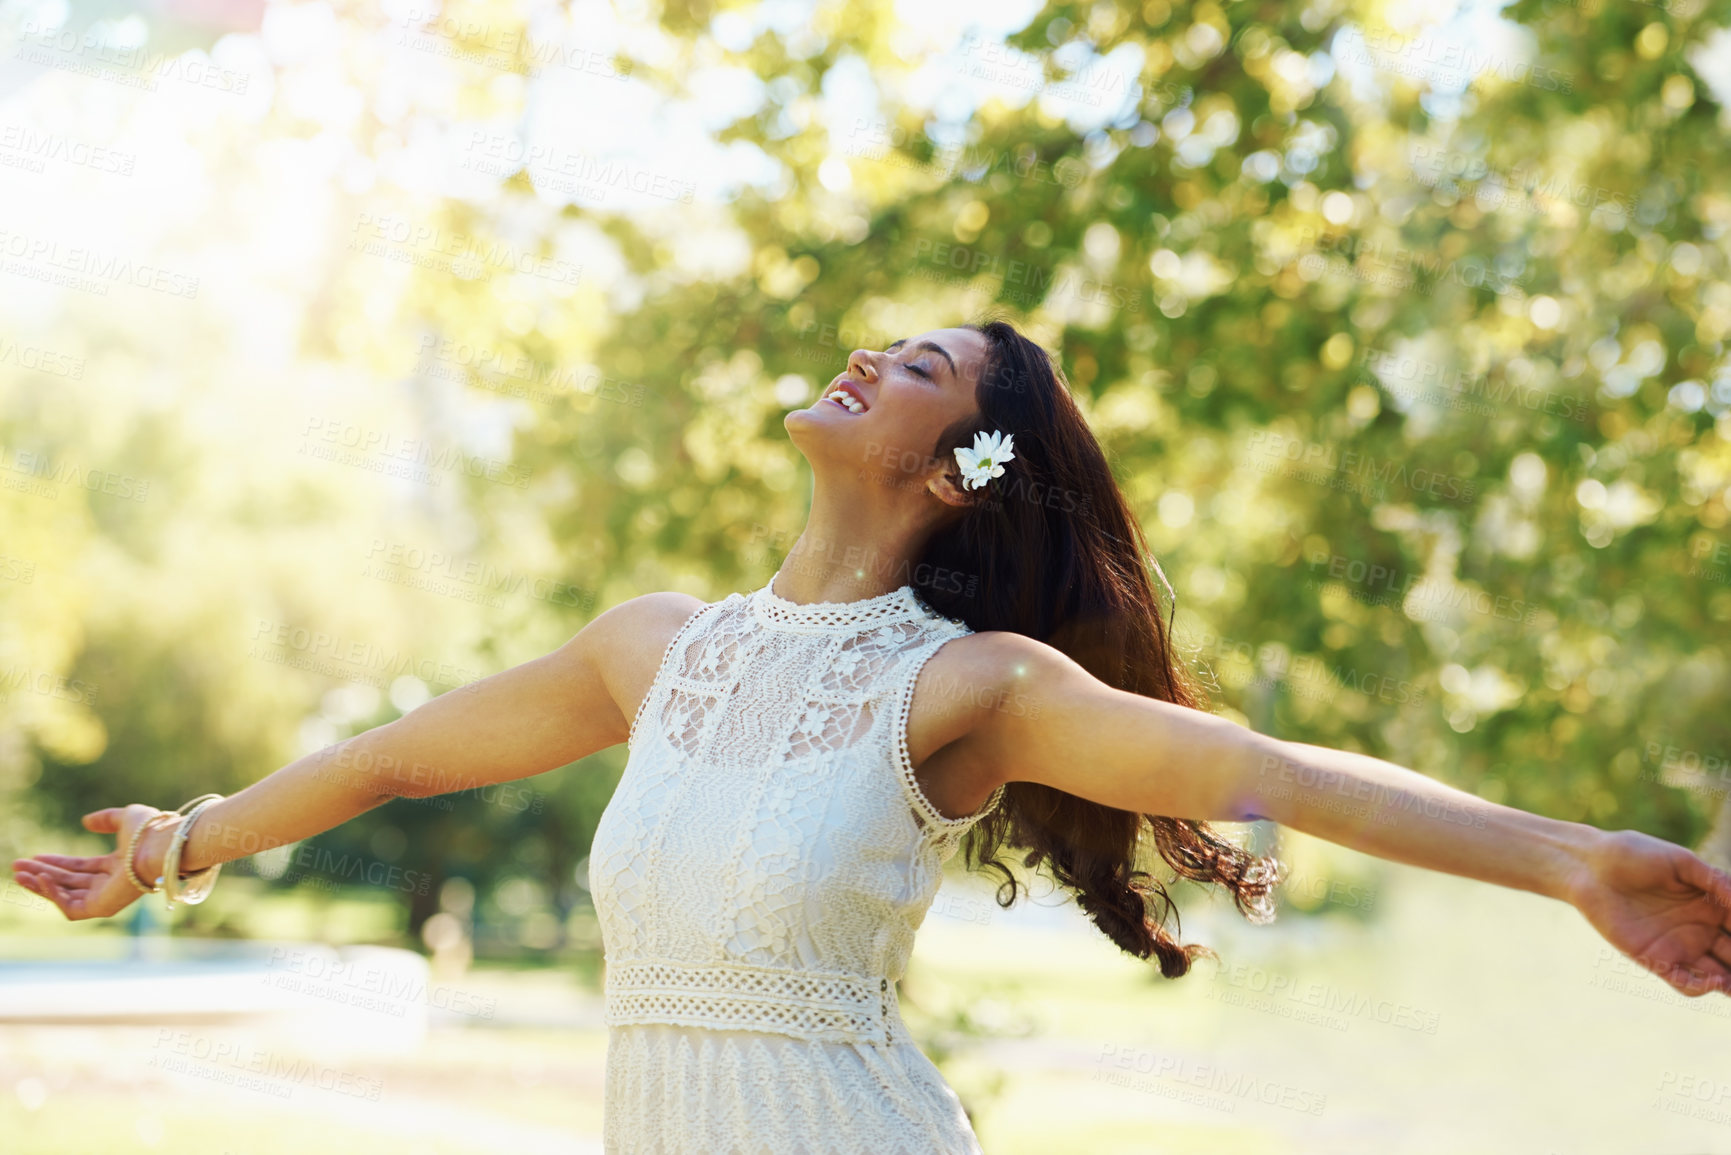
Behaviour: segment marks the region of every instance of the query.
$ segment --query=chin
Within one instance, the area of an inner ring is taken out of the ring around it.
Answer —
[[[820,456],[828,455],[823,452],[826,445],[832,445],[834,439],[830,432],[821,428],[822,422],[807,410],[795,409],[784,415],[783,425],[791,442],[809,461],[815,452]]]
[[[838,425],[832,420],[825,419],[834,415],[821,414],[809,408],[791,409],[784,417],[783,426],[796,441],[803,436],[830,443],[843,439],[837,437]]]
[[[867,463],[869,443],[844,431],[839,422],[805,409],[791,410],[784,416],[783,423],[791,442],[814,467],[856,471]]]

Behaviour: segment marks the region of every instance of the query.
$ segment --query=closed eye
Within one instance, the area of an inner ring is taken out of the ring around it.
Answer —
[[[932,380],[931,374],[924,368],[917,364],[909,366],[910,370],[928,380]]]

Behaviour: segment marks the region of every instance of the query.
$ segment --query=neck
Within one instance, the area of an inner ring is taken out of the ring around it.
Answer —
[[[867,484],[839,489],[818,479],[814,484],[812,507],[804,529],[789,551],[771,592],[795,603],[858,601],[888,593],[911,583],[915,565],[936,526],[911,506],[906,494]]]

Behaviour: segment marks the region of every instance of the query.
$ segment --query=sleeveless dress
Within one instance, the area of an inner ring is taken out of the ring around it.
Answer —
[[[672,639],[632,726],[626,768],[597,828],[588,871],[605,951],[606,1059],[603,1136],[608,1153],[947,1155],[982,1151],[959,1099],[902,1025],[896,991],[920,925],[965,831],[1001,801],[1002,785],[973,816],[947,819],[922,794],[909,760],[906,727],[916,676],[939,646],[971,629],[928,608],[911,586],[857,602],[800,604],[777,595],[767,586],[703,606]]]

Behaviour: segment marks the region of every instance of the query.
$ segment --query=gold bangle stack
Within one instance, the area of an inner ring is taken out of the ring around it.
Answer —
[[[221,795],[212,793],[196,797],[172,812],[163,811],[151,816],[134,829],[127,843],[123,859],[128,879],[144,894],[163,892],[167,909],[173,910],[176,899],[186,905],[195,905],[205,900],[213,888],[222,864],[218,863],[182,878],[179,872],[180,859],[193,823],[206,807],[222,799]],[[177,818],[182,818],[173,834],[165,855],[161,873],[152,885],[147,885],[138,873],[134,862],[137,848],[145,832],[155,826],[172,822]],[[182,890],[182,882],[189,884]]]
[[[221,862],[182,878],[178,871],[184,845],[197,818],[206,807],[222,799],[220,794],[211,793],[199,796],[183,804],[176,813],[186,812],[186,816],[175,831],[165,855],[162,875],[157,881],[163,892],[167,909],[172,910],[177,898],[186,905],[195,905],[205,900],[214,886],[221,867]],[[183,892],[179,886],[183,881],[189,884]]]
[[[143,894],[155,893],[158,887],[146,885],[136,871],[134,861],[137,846],[146,830],[176,816],[168,812],[160,812],[147,819],[134,830],[128,841],[123,858],[128,878]]]

